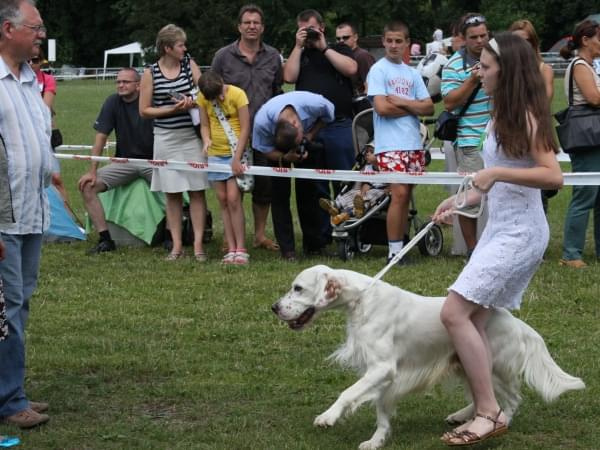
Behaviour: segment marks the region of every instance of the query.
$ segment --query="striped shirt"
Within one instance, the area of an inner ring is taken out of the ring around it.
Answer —
[[[457,147],[474,147],[478,146],[482,135],[490,118],[490,97],[480,88],[475,98],[465,113],[460,119],[458,125],[458,137],[456,143]],[[467,70],[465,71],[463,67],[463,53],[467,50],[459,50],[452,55],[442,72],[442,79],[441,90],[444,97],[454,90],[460,87],[464,81],[470,77],[470,68],[477,62],[467,57],[466,64]],[[463,106],[462,104],[452,112],[458,114]]]
[[[27,64],[21,64],[20,78],[16,79],[0,55],[0,133],[4,140],[8,165],[8,174],[15,224],[0,224],[0,232],[13,235],[40,234],[49,227],[49,209],[45,188],[50,184],[52,155],[50,141],[51,130],[50,111],[41,98],[35,74]]]
[[[153,77],[153,106],[160,108],[176,104],[169,92],[174,91],[186,95],[196,94],[196,89],[192,80],[192,74],[188,57],[181,61],[180,71],[177,77],[173,79],[166,78],[160,69],[158,62],[151,65],[150,69]],[[154,118],[154,126],[167,129],[179,129],[193,126],[190,115],[187,111],[183,111],[168,117]]]

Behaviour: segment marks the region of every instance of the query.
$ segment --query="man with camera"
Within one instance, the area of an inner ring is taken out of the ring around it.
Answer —
[[[315,168],[323,150],[314,140],[315,136],[335,119],[333,104],[322,96],[304,91],[295,91],[279,95],[266,102],[255,115],[252,137],[252,147],[264,153],[274,167],[288,168],[292,165],[304,168]],[[320,251],[327,243],[321,231],[323,222],[329,220],[327,214],[319,208],[318,201],[320,195],[317,181],[306,179],[296,179],[295,184],[297,209],[303,236],[303,250],[305,254],[313,254]],[[287,260],[295,260],[295,243],[293,225],[290,207],[291,184],[289,178],[272,177],[272,216],[275,235],[279,244],[282,257]]]
[[[295,39],[295,45],[286,62],[283,69],[284,80],[289,83],[295,83],[296,89],[320,94],[333,103],[335,110],[335,120],[322,129],[316,137],[325,146],[320,168],[331,169],[350,170],[354,163],[354,153],[351,128],[353,114],[352,109],[353,86],[351,79],[357,72],[357,64],[353,57],[351,49],[343,43],[335,44],[332,48],[328,45],[325,36],[325,26],[321,14],[315,10],[309,9],[298,14],[297,19],[298,30]],[[322,233],[327,243],[331,240],[329,220],[326,218],[322,224]],[[329,182],[319,182],[321,193],[320,197],[329,198]],[[340,187],[340,182],[333,183],[335,197]]]

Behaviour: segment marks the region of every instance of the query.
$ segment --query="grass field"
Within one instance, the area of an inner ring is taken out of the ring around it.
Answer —
[[[327,314],[303,333],[292,332],[270,313],[270,305],[285,291],[298,271],[320,262],[373,275],[383,267],[386,249],[380,246],[367,255],[342,264],[339,259],[306,258],[294,263],[282,263],[273,252],[252,251],[249,267],[223,267],[219,264],[222,230],[213,193],[207,194],[215,219],[215,237],[207,248],[211,261],[201,266],[190,259],[171,263],[164,261],[165,252],[158,248],[119,248],[117,252],[89,257],[84,252],[97,239],[75,244],[51,244],[44,246],[39,287],[32,301],[28,337],[28,374],[26,384],[29,398],[51,402],[49,425],[30,432],[18,432],[0,424],[0,434],[19,434],[28,449],[351,449],[374,432],[375,411],[367,406],[330,430],[314,429],[311,421],[334,401],[338,393],[356,380],[356,376],[324,360],[344,339],[344,320],[338,313]],[[563,219],[571,188],[566,188],[550,202],[551,242],[544,262],[528,290],[518,315],[543,335],[552,355],[565,370],[584,379],[587,390],[569,393],[548,407],[530,390],[524,389],[524,402],[508,434],[478,448],[509,449],[594,449],[600,441],[598,402],[600,396],[599,265],[595,260],[591,236],[584,256],[592,265],[579,271],[559,267]],[[447,429],[442,418],[464,405],[460,388],[450,387],[407,398],[398,408],[388,449],[440,449],[439,436]],[[68,144],[92,144],[94,135],[92,124],[105,97],[115,89],[111,82],[60,82],[56,101],[57,121]],[[425,295],[441,295],[462,269],[463,258],[449,256],[448,248],[436,259],[412,255],[414,264],[389,271],[386,281]],[[61,164],[73,207],[80,217],[85,213],[75,185],[88,163],[68,161]],[[416,197],[421,216],[428,214],[445,195],[440,187],[419,186]],[[565,103],[558,80],[555,110]],[[446,229],[446,248],[452,234]],[[443,170],[438,162],[430,170]],[[248,243],[253,238],[248,225]]]

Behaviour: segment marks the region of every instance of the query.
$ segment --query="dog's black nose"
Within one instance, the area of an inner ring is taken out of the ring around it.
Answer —
[[[271,309],[273,312],[273,313],[277,314],[279,310],[279,306],[278,303],[274,303],[271,307]]]

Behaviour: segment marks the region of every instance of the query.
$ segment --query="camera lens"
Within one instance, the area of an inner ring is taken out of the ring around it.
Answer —
[[[307,32],[306,39],[309,40],[317,40],[321,37],[320,36],[319,32],[315,29],[311,27],[310,27],[306,29],[306,34]]]

